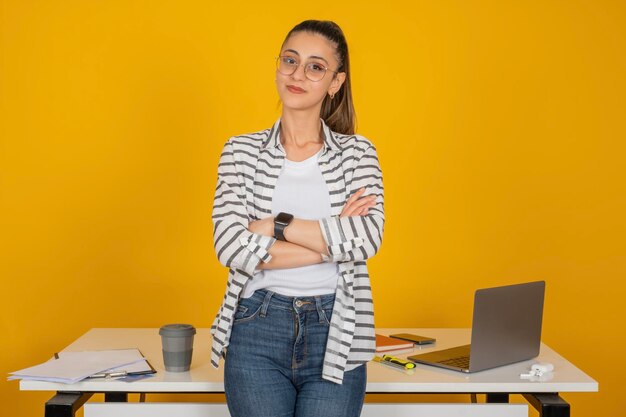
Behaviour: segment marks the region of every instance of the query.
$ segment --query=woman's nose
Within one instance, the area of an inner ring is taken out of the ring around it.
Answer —
[[[296,69],[292,75],[293,78],[296,79],[302,79],[306,78],[305,69],[306,69],[305,64],[300,64]]]

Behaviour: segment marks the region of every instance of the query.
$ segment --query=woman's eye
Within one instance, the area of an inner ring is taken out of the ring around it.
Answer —
[[[283,57],[282,59],[283,63],[287,64],[288,65],[297,65],[297,61],[293,58],[289,57]]]
[[[310,65],[309,63],[309,68],[311,71],[318,72],[323,72],[325,71],[325,67],[319,64],[315,63],[311,63]]]

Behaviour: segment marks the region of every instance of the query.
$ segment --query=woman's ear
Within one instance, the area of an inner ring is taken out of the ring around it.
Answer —
[[[328,90],[328,94],[332,96],[334,96],[340,89],[345,80],[346,76],[346,72],[340,72],[336,74],[336,75],[333,79]]]

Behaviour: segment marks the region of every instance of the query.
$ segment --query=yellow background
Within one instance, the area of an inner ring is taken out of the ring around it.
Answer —
[[[18,392],[18,383],[3,381],[8,372],[41,362],[92,327],[157,327],[166,322],[190,322],[199,327],[209,327],[224,292],[227,271],[217,262],[212,246],[211,208],[219,152],[228,136],[269,128],[279,114],[274,86],[274,58],[288,29],[306,18],[333,19],[345,30],[351,50],[358,132],[376,143],[384,173],[387,220],[383,248],[370,264],[378,327],[470,327],[473,292],[476,288],[541,279],[547,281],[543,341],[600,382],[600,393],[565,394],[575,416],[619,415],[623,409],[617,402],[626,387],[623,371],[602,360],[623,356],[626,261],[625,119],[626,111],[626,7],[623,1],[313,1],[214,2],[210,1],[5,1],[1,2],[0,263],[2,294],[0,309],[0,402],[4,416],[39,416],[50,393]]]

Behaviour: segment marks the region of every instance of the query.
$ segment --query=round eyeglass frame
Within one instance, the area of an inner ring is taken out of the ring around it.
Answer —
[[[319,80],[314,80],[309,77],[307,70],[307,64],[303,64],[299,63],[293,67],[293,71],[287,73],[280,71],[280,62],[281,58],[291,58],[295,60],[296,59],[291,57],[285,56],[278,56],[275,61],[276,63],[276,70],[284,75],[293,75],[297,70],[300,66],[304,66],[304,71],[305,77],[309,80],[313,82],[318,82],[324,79],[325,76],[328,71],[334,72],[337,75],[340,71],[333,70],[328,67],[322,65],[318,63],[315,63],[323,68],[324,68],[324,73]]]

